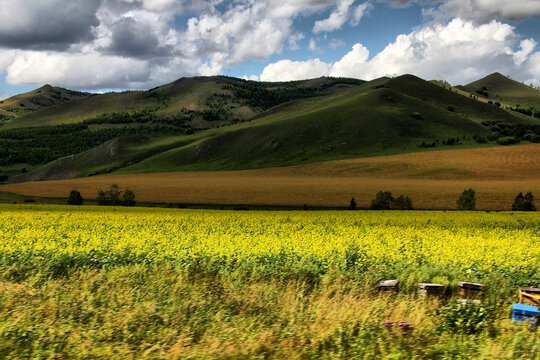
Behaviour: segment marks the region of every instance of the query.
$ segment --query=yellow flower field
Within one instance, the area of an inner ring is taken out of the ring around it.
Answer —
[[[537,213],[435,212],[414,211],[406,212],[322,211],[312,212],[306,211],[256,212],[130,208],[1,205],[0,210],[0,258],[15,260],[19,257],[44,258],[66,256],[113,264],[117,262],[175,260],[185,261],[195,257],[200,257],[240,261],[265,258],[288,260],[310,258],[328,267],[344,261],[351,254],[355,254],[355,264],[384,265],[400,264],[413,266],[432,264],[462,272],[473,271],[486,274],[493,271],[502,271],[516,275],[540,273],[540,218]]]

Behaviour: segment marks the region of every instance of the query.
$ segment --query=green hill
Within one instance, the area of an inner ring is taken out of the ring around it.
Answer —
[[[128,173],[195,170],[247,169],[301,164],[321,161],[459,147],[464,148],[533,141],[540,141],[540,120],[489,104],[411,75],[405,75],[395,78],[383,78],[368,82],[349,79],[322,78],[303,81],[278,83],[260,83],[226,77],[184,78],[148,91],[131,92],[96,95],[43,109],[14,120],[0,131],[0,175],[5,174],[13,181],[58,179],[110,173]],[[31,171],[27,174],[19,173],[22,166]]]
[[[0,126],[14,119],[25,116],[45,108],[69,102],[76,99],[87,98],[91,94],[74,91],[49,85],[46,85],[38,89],[22,94],[11,97],[0,102]]]
[[[146,91],[129,91],[118,93],[97,94],[60,105],[43,109],[21,116],[4,126],[6,129],[79,123],[98,119],[99,125],[110,124],[108,125],[126,124],[126,118],[133,118],[132,124],[138,124],[152,121],[167,124],[177,124],[196,129],[206,129],[244,121],[269,108],[294,99],[325,95],[330,93],[342,91],[362,83],[360,80],[323,78],[305,81],[282,83],[273,83],[255,82],[220,76],[206,77],[182,78],[174,82]]]
[[[471,92],[495,101],[499,101],[505,105],[515,107],[518,103],[523,107],[533,107],[540,108],[540,91],[532,87],[511,79],[499,73],[494,73],[463,87]]]

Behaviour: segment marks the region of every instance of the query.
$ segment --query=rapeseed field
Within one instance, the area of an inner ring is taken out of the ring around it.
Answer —
[[[523,323],[513,324],[510,319],[511,303],[517,301],[518,286],[540,287],[540,219],[536,213],[503,212],[345,211],[240,211],[16,205],[0,205],[0,358],[148,359],[327,358],[478,358],[540,358],[540,337],[537,330]],[[481,305],[467,308],[456,305],[458,281],[483,282],[486,286]],[[419,298],[417,282],[433,282],[445,285],[443,297]],[[378,294],[375,285],[383,279],[400,279],[398,293]],[[406,330],[388,326],[400,322],[410,324]]]

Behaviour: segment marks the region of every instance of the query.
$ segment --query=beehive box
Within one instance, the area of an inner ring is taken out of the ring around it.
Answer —
[[[380,292],[397,292],[399,288],[399,280],[385,280],[378,283],[377,287]]]
[[[512,306],[512,320],[515,322],[526,321],[530,322],[532,326],[536,326],[536,321],[539,314],[538,308],[537,306],[521,304],[514,303]]]
[[[421,297],[432,296],[439,296],[443,295],[444,289],[444,285],[440,284],[422,283],[418,283],[419,289],[419,294]]]
[[[484,289],[485,285],[477,283],[465,282],[459,282],[460,294],[460,295],[465,297],[472,298],[481,296]]]

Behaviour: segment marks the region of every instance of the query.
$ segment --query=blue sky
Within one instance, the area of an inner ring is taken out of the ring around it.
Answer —
[[[186,76],[221,74],[267,81],[295,80],[323,76],[345,76],[369,80],[378,77],[412,73],[427,79],[443,79],[455,84],[464,84],[497,71],[521,81],[540,86],[540,0],[515,0],[511,2],[498,0],[274,0],[195,1],[185,0],[0,0],[0,98],[34,89],[46,83],[78,90],[95,91],[146,89]]]

